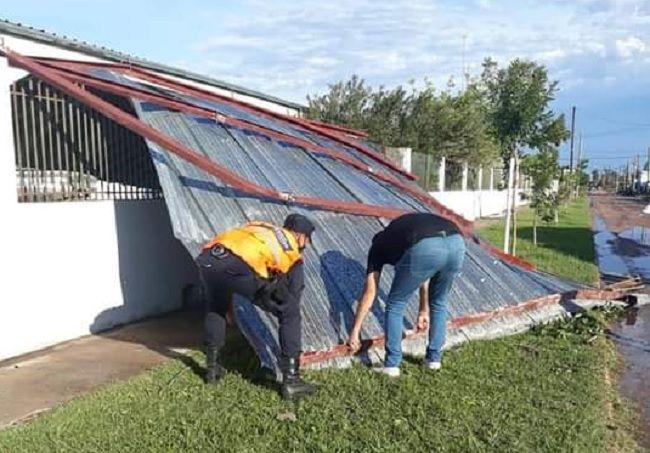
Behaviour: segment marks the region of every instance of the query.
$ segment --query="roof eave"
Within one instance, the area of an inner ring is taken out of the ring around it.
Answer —
[[[158,63],[103,47],[97,46],[84,42],[25,26],[0,19],[0,33],[33,40],[69,50],[77,51],[95,57],[116,62],[129,62],[148,69],[154,70],[161,73],[212,86],[280,105],[300,111],[306,110],[306,106],[263,93],[189,71]]]

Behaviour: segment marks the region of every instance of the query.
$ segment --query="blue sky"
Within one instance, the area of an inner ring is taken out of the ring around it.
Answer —
[[[572,104],[577,106],[577,130],[584,132],[584,148],[593,165],[621,166],[629,156],[644,155],[650,143],[650,0],[545,0],[391,1],[375,0],[345,1],[220,1],[58,0],[54,1],[0,0],[0,17],[191,70],[303,103],[307,94],[325,91],[328,84],[357,73],[373,85],[394,86],[427,77],[442,89],[451,76],[460,82],[463,64],[473,74],[478,74],[483,57],[490,56],[503,63],[515,57],[535,59],[548,65],[551,77],[559,80],[561,89],[554,107],[569,117]],[[564,146],[562,157],[569,156]]]

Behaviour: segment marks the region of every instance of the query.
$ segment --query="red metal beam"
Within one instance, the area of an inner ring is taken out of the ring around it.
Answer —
[[[308,123],[303,120],[286,115],[281,114],[248,104],[244,102],[172,80],[166,77],[157,75],[136,66],[127,69],[119,68],[121,72],[183,93],[187,95],[210,99],[236,106],[244,110],[275,120],[279,120],[287,122],[311,132],[316,132],[322,135],[352,148],[366,155],[385,166],[413,180],[417,179],[415,176],[403,170],[384,157],[352,140],[333,132]]]
[[[387,173],[375,172],[367,165],[344,153],[336,151],[290,135],[285,134],[245,121],[221,115],[212,110],[183,101],[172,99],[161,94],[151,92],[115,82],[108,82],[94,76],[76,71],[73,63],[65,64],[65,72],[54,63],[44,63],[62,76],[70,80],[77,82],[121,96],[128,96],[154,103],[175,110],[218,121],[228,125],[260,133],[274,139],[283,141],[305,149],[315,151],[346,163],[361,171],[374,177],[374,178],[392,185],[439,211],[442,215],[455,221],[461,228],[466,236],[471,235],[472,223],[452,211],[430,196],[412,188],[407,184]]]
[[[66,93],[84,104],[97,110],[110,119],[141,136],[148,139],[221,180],[225,183],[248,193],[290,203],[296,203],[321,209],[344,213],[368,216],[393,218],[408,212],[400,209],[357,203],[323,199],[297,195],[294,197],[251,182],[226,169],[183,145],[179,142],[153,128],[109,103],[77,86],[50,68],[46,67],[30,58],[21,55],[5,48],[1,51],[11,63],[26,70],[44,81]]]
[[[410,194],[422,202],[435,208],[443,215],[454,220],[460,227],[466,237],[472,237],[471,223],[447,208],[428,195],[416,190],[389,174],[373,172],[366,165],[346,154],[337,152],[301,139],[277,132],[240,120],[218,116],[212,111],[183,101],[173,100],[157,94],[152,94],[146,91],[124,85],[110,83],[86,74],[77,72],[76,69],[89,66],[82,63],[65,62],[64,68],[68,71],[62,77],[75,78],[80,82],[121,95],[137,97],[175,109],[197,115],[217,119],[226,124],[259,132],[268,136],[294,144],[300,147],[313,150],[343,161],[366,173],[371,173],[375,178],[393,185]],[[341,212],[364,215],[371,215],[392,218],[408,211],[403,210],[362,204],[344,203],[336,201],[297,196],[294,200],[310,206],[319,207],[330,210],[337,210],[338,206]],[[505,261],[522,267],[531,270],[535,268],[531,263],[503,252],[482,241],[477,241],[487,250]],[[271,189],[261,187],[240,178],[245,184],[238,187],[249,192],[277,199],[283,195]],[[216,165],[202,156],[196,155],[209,163],[208,167],[197,165],[212,174],[207,168]],[[48,60],[45,64],[54,71],[52,60]],[[55,71],[59,76],[63,74]],[[119,87],[122,91],[116,92]],[[91,94],[81,90],[82,93]],[[161,135],[158,131],[151,129]]]
[[[560,294],[550,295],[524,302],[517,305],[504,307],[490,312],[484,312],[458,317],[447,322],[448,329],[456,329],[480,324],[490,320],[517,315],[560,303],[562,300],[573,299],[614,300],[624,297],[626,292],[618,290],[606,290],[584,289]],[[352,355],[348,345],[338,345],[328,351],[306,351],[301,356],[301,364],[306,365]],[[385,342],[385,336],[381,335],[363,340],[361,349],[357,354],[372,348],[383,346]],[[407,334],[405,339],[412,339],[427,333],[420,331],[415,331]]]
[[[362,130],[355,129],[344,127],[342,126],[316,120],[303,118],[302,121],[318,126],[331,129],[340,132],[358,137],[364,138],[368,137],[368,133]]]

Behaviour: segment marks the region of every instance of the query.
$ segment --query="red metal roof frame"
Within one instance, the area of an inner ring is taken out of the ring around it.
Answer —
[[[16,66],[24,69],[86,105],[99,111],[107,117],[137,134],[148,139],[221,180],[226,184],[255,196],[260,196],[284,202],[290,204],[297,204],[336,212],[377,217],[393,218],[408,212],[401,209],[351,202],[288,194],[264,187],[243,178],[192,150],[172,138],[149,126],[135,117],[125,112],[78,86],[59,74],[54,70],[43,65],[28,57],[23,56],[4,47],[1,51],[10,62]]]
[[[417,180],[416,176],[402,169],[383,156],[372,150],[341,134],[330,129],[312,124],[308,121],[281,114],[255,106],[221,95],[205,90],[175,81],[134,66],[127,69],[122,68],[118,69],[125,74],[129,74],[152,83],[158,84],[191,96],[201,97],[215,100],[233,105],[252,113],[263,116],[268,118],[287,122],[311,132],[315,132],[326,137],[358,151],[379,163],[401,174],[411,180]]]
[[[488,312],[476,313],[451,319],[447,323],[448,329],[455,329],[473,326],[492,320],[506,317],[519,315],[546,307],[558,304],[566,300],[576,299],[597,300],[615,300],[624,298],[627,294],[626,290],[618,289],[612,290],[582,289],[560,294],[554,294],[531,300],[512,306],[508,306]],[[326,351],[306,351],[301,356],[301,364],[306,365],[348,356],[352,354],[348,345],[342,344]],[[385,336],[381,335],[363,340],[361,349],[357,354],[370,349],[385,345]],[[406,333],[405,339],[413,339],[425,335],[428,331],[413,330]]]
[[[167,97],[162,94],[149,92],[115,82],[109,82],[80,71],[87,67],[86,63],[65,62],[59,66],[55,60],[49,59],[43,64],[69,80],[87,85],[105,91],[122,96],[130,96],[183,112],[210,119],[232,126],[260,133],[274,139],[286,142],[305,149],[315,151],[344,162],[365,173],[383,182],[389,183],[411,195],[423,203],[436,209],[442,215],[454,220],[461,228],[465,237],[471,237],[485,249],[506,262],[531,270],[536,267],[527,261],[506,253],[499,249],[479,240],[472,234],[472,223],[457,214],[430,196],[412,188],[407,184],[387,173],[373,171],[369,166],[349,155],[279,132],[245,121],[223,115],[204,107],[194,105],[188,102]],[[111,65],[103,64],[100,66],[110,69]],[[98,67],[96,63],[91,67]]]
[[[365,130],[354,129],[320,121],[311,119],[303,118],[302,120],[313,125],[331,129],[335,131],[361,138],[368,138],[368,134]]]
[[[400,209],[300,196],[288,198],[285,194],[255,184],[222,167],[134,117],[78,86],[55,70],[6,48],[2,47],[0,51],[13,65],[22,68],[55,87],[135,133],[153,142],[220,179],[225,183],[253,195],[258,195],[290,203],[294,203],[337,212],[378,217],[393,218],[407,212]],[[450,328],[466,327],[504,316],[520,314],[546,306],[559,303],[563,299],[579,298],[590,299],[617,299],[625,296],[626,292],[618,289],[612,290],[583,289],[562,294],[550,295],[493,311],[475,314],[452,319],[448,324]],[[307,351],[301,355],[301,363],[308,364],[350,355],[350,351],[348,345],[340,345],[328,351]],[[527,269],[534,268],[530,263],[505,253],[481,241],[482,246],[505,261]],[[384,343],[385,337],[381,336],[364,340],[363,349],[380,346]],[[412,332],[406,338],[411,338],[423,334],[423,332]]]
[[[12,64],[24,69],[61,90],[81,102],[103,113],[104,115],[137,134],[144,137],[220,179],[226,184],[253,195],[261,196],[287,203],[293,203],[336,212],[392,219],[407,212],[406,210],[353,202],[347,202],[282,193],[272,189],[260,186],[245,179],[190,149],[174,139],[147,125],[138,119],[76,85],[54,69],[43,64],[30,57],[23,56],[6,48],[0,50]],[[507,254],[479,239],[471,232],[471,227],[463,227],[468,224],[464,219],[460,226],[465,236],[473,239],[489,252],[506,262],[530,270],[534,269],[534,265],[517,257]],[[449,216],[449,210],[443,207],[441,213]],[[427,197],[429,204],[434,200]],[[454,212],[451,217],[458,217]],[[439,203],[435,202],[439,210]]]
[[[82,62],[71,60],[48,58],[39,57],[34,59],[40,63],[54,62],[70,65],[74,68],[83,66],[97,68],[110,68],[122,73],[131,75],[168,88],[193,96],[212,98],[221,102],[236,106],[252,113],[276,120],[284,121],[312,132],[316,132],[342,144],[353,148],[385,166],[412,180],[418,180],[416,176],[402,169],[383,156],[368,148],[342,135],[340,132],[364,137],[365,132],[307,119],[297,118],[268,110],[245,102],[173,80],[167,77],[151,72],[136,64],[118,64],[95,62]]]
[[[150,92],[116,82],[109,82],[81,71],[83,70],[83,66],[76,67],[73,62],[60,66],[48,60],[44,65],[55,70],[58,74],[69,80],[125,97],[132,97],[186,113],[214,120],[221,123],[243,129],[260,133],[274,139],[289,143],[298,147],[317,152],[346,163],[380,181],[388,183],[413,196],[420,201],[434,208],[444,215],[452,219],[464,229],[471,229],[472,223],[468,221],[437,201],[432,197],[417,190],[388,173],[374,171],[371,167],[351,156],[302,139],[242,120],[223,115],[204,107],[195,105],[189,102],[168,97],[163,94]]]

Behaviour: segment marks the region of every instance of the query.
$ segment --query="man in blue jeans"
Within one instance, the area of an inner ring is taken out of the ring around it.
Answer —
[[[374,301],[382,269],[385,264],[393,265],[395,272],[385,310],[386,351],[384,367],[379,370],[390,377],[399,377],[402,355],[401,344],[405,306],[415,291],[420,288],[420,306],[417,324],[420,330],[430,329],[426,354],[426,366],[432,370],[440,369],[442,350],[445,339],[447,315],[447,298],[454,279],[460,273],[465,253],[465,242],[457,226],[448,219],[429,213],[414,213],[404,215],[392,221],[385,229],[374,236],[368,256],[367,274],[364,291],[358,305],[354,324],[350,332],[349,345],[353,353],[361,348],[360,335],[362,323]]]

